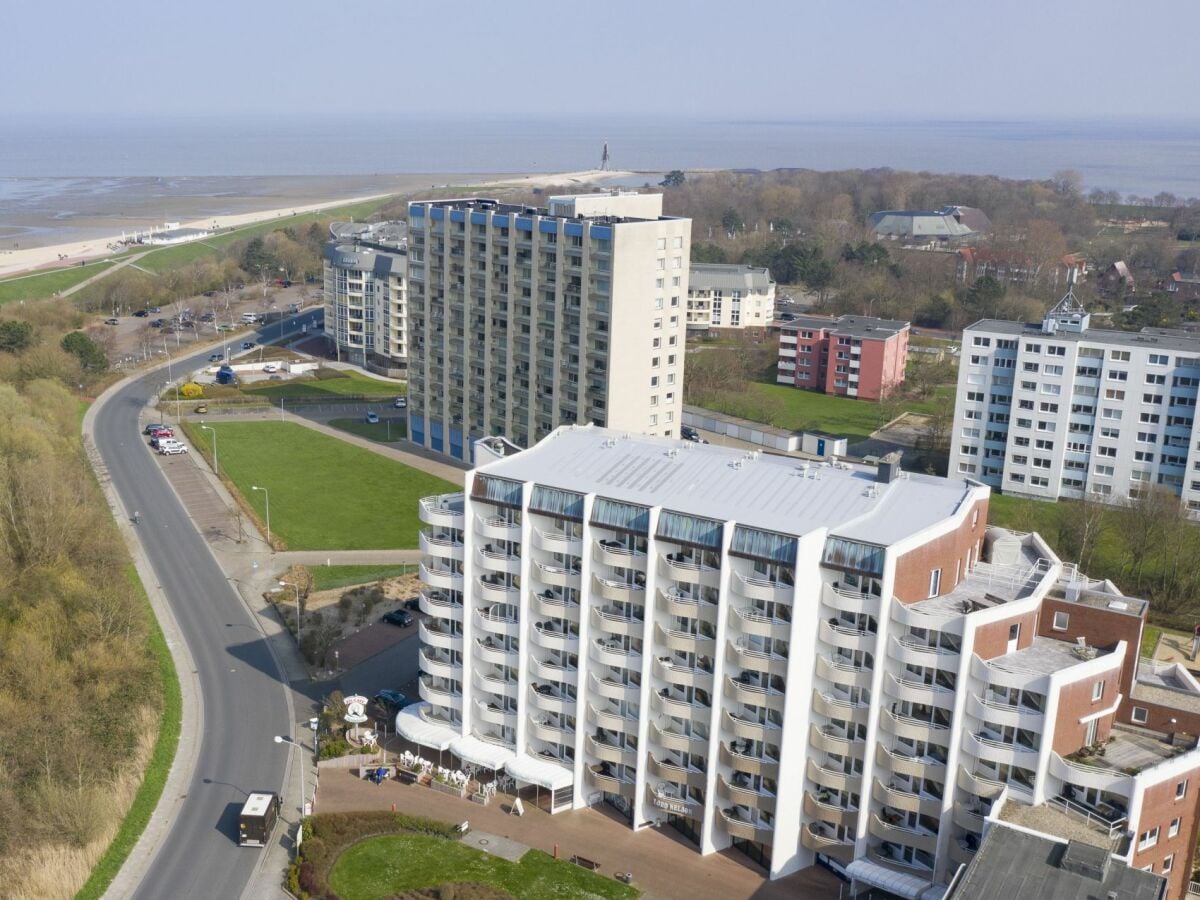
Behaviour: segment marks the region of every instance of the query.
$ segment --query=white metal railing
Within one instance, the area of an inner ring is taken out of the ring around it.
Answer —
[[[1107,834],[1110,839],[1123,830],[1127,823],[1126,817],[1111,821],[1066,797],[1058,796],[1048,798],[1046,802],[1067,814],[1081,820]]]

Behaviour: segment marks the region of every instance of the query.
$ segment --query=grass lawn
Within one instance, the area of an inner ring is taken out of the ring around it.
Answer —
[[[377,454],[293,423],[271,422],[210,423],[215,430],[221,475],[233,482],[260,519],[266,519],[266,498],[263,492],[250,489],[257,484],[269,492],[272,531],[292,549],[381,549],[416,548],[419,525],[417,500],[428,495],[460,491],[460,487]],[[188,422],[184,427],[192,444],[211,460],[212,432]]]
[[[48,297],[59,291],[72,287],[98,274],[112,264],[107,261],[97,261],[82,267],[74,266],[32,275],[17,276],[0,282],[0,305],[21,300],[30,300]]]
[[[339,418],[330,420],[327,424],[332,427],[379,443],[394,443],[404,439],[407,434],[407,428],[406,419],[402,416],[383,416],[378,424],[370,424],[361,418]]]
[[[308,567],[313,579],[313,592],[376,582],[381,580],[415,572],[417,568],[415,564],[386,566],[362,565],[314,566]]]
[[[502,889],[522,900],[542,900],[547,897],[562,900],[590,900],[594,898],[636,898],[639,892],[611,878],[596,874],[536,850],[527,851],[520,863],[512,863],[449,840],[425,835],[405,834],[369,838],[347,849],[335,863],[329,878],[330,885],[343,900],[371,900],[408,891],[454,882],[484,883]]]
[[[354,371],[346,371],[342,377],[253,385],[243,388],[243,393],[272,399],[285,398],[317,398],[335,400],[345,396],[362,395],[381,398],[393,398],[406,394],[406,385],[375,379]]]

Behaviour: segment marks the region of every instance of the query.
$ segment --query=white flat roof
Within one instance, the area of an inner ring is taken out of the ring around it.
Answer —
[[[648,506],[658,506],[679,512],[787,534],[802,535],[823,527],[846,538],[882,545],[891,544],[951,516],[976,485],[964,481],[908,473],[889,484],[876,484],[874,467],[856,466],[834,467],[792,458],[665,438],[637,435],[591,426],[562,426],[530,449],[479,467],[485,474]]]
[[[440,751],[447,749],[456,738],[460,737],[460,732],[450,727],[427,721],[421,716],[421,711],[429,708],[431,704],[424,702],[409,705],[397,713],[395,723],[396,732],[406,739],[420,746]]]
[[[503,746],[485,741],[472,735],[468,735],[455,739],[450,746],[452,752],[466,762],[494,770],[498,770],[505,767],[516,755],[514,751]]]
[[[574,781],[573,772],[564,766],[539,757],[520,754],[505,764],[505,771],[517,780],[554,790],[571,786]]]

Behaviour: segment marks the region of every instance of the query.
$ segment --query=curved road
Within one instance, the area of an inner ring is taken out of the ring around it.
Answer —
[[[275,735],[294,733],[286,687],[260,630],[152,457],[140,432],[138,415],[163,384],[163,373],[155,372],[129,383],[110,398],[95,420],[94,441],[125,509],[142,513],[136,531],[195,662],[194,678],[202,698],[201,744],[181,812],[156,852],[135,896],[139,898],[240,898],[265,851],[237,847],[237,814],[250,790],[280,790],[289,753],[272,742]],[[311,312],[259,330],[260,340],[271,341],[294,321],[309,320]],[[194,369],[206,362],[211,347],[176,364]]]

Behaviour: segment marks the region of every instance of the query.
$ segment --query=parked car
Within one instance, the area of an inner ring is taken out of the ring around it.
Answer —
[[[113,318],[109,318],[105,320],[105,324],[112,326],[119,325],[119,319],[114,317]]]
[[[249,350],[256,346],[255,342],[251,341],[243,341],[241,344],[241,350]]]
[[[380,690],[373,698],[376,703],[387,712],[392,713],[397,712],[414,702],[401,692],[393,690]]]
[[[217,362],[221,362],[225,359],[223,353],[214,353],[209,356],[208,360],[210,363]]]
[[[195,409],[192,411],[196,414],[205,414],[208,412],[208,408],[207,404],[200,404],[193,408]]]
[[[150,322],[149,325],[154,328],[161,328],[165,324],[163,319],[159,318],[160,319],[155,319]]]
[[[409,627],[413,622],[413,616],[408,612],[402,609],[398,609],[383,615],[381,621],[387,624],[395,625],[401,627]]]
[[[152,307],[148,309],[151,314],[156,314],[161,313],[161,308],[157,306]]]
[[[691,441],[698,441],[700,437],[699,432],[694,427],[686,425],[682,425],[680,430],[681,436],[683,439]]]
[[[268,373],[274,373],[279,371],[278,365],[274,363],[268,363],[263,366],[263,372]]]
[[[366,422],[369,424],[378,424],[380,420],[378,414],[372,411],[366,413]]]
[[[413,597],[403,602],[403,607],[408,610],[415,612],[419,610],[420,604],[419,598]]]
[[[174,431],[168,425],[160,425],[149,432],[152,438],[174,438]]]
[[[400,409],[405,409],[407,406],[407,398],[403,396],[396,398],[393,404],[395,408]]]
[[[300,312],[300,304],[293,303],[288,306],[288,314],[296,314]]]
[[[214,321],[214,315],[211,313],[205,313],[200,316],[200,321],[205,323],[209,323]]]
[[[150,312],[146,309],[140,309],[135,312],[134,316],[141,318],[145,318],[149,316]]]
[[[162,423],[150,423],[145,426],[142,433],[145,435],[150,435],[159,429],[167,428],[168,426]]]
[[[158,452],[162,455],[173,455],[187,453],[187,447],[179,441],[167,439],[164,439],[159,441]]]

